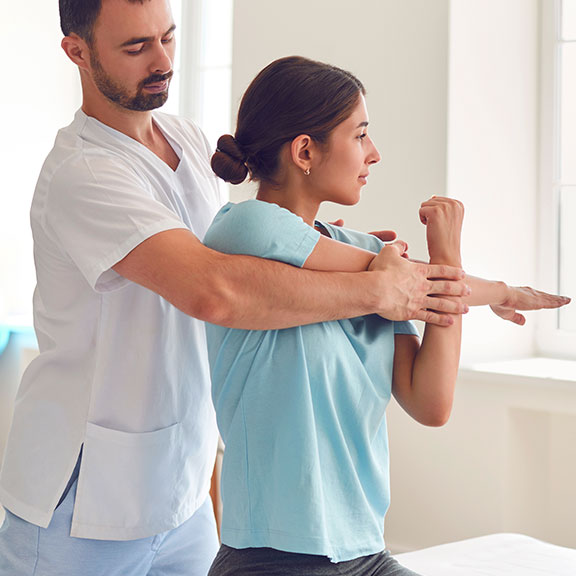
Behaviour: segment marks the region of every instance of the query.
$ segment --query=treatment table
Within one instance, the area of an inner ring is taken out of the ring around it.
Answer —
[[[524,535],[503,533],[479,537],[396,555],[395,557],[402,565],[424,576],[576,576],[576,550],[546,543]]]

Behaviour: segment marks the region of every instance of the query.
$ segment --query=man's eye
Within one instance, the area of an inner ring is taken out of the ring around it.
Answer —
[[[140,45],[136,46],[138,47],[132,47],[128,50],[125,52],[130,55],[136,55],[142,53],[144,49],[144,44]]]

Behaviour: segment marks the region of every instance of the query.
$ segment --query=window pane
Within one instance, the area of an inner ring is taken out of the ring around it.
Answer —
[[[576,0],[563,0],[562,9],[562,36],[564,40],[576,40]]]
[[[222,134],[229,133],[231,124],[230,112],[231,108],[231,74],[228,68],[210,69],[205,71],[202,78],[203,92],[203,104],[202,127],[213,148],[215,147],[217,140]]]
[[[560,280],[560,293],[574,297],[576,294],[576,267],[574,261],[574,247],[576,247],[576,227],[574,223],[576,219],[576,186],[568,186],[562,188],[560,195],[560,260],[559,264]],[[559,316],[559,329],[568,331],[576,332],[576,301],[560,310]]]
[[[203,6],[204,12],[202,22],[204,39],[201,62],[204,67],[218,67],[231,65],[232,49],[232,17],[233,13],[232,0],[211,0],[204,2]]]
[[[162,109],[163,112],[177,115],[179,113],[180,95],[180,66],[181,58],[180,49],[182,45],[180,41],[182,18],[182,0],[171,0],[172,13],[176,27],[176,31],[175,35],[176,41],[176,51],[174,65],[174,75],[170,84],[169,97]]]
[[[576,184],[576,43],[564,44],[562,50],[561,106],[561,172],[560,176],[562,184]]]

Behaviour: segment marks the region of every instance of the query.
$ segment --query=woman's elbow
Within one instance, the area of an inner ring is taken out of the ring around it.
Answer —
[[[429,427],[441,427],[445,425],[449,420],[451,413],[450,409],[446,411],[442,412],[439,411],[429,415],[423,420],[425,421],[420,420],[422,424]]]
[[[430,427],[442,427],[449,421],[452,409],[452,402],[444,402],[446,403],[441,403],[435,406],[430,406],[427,410],[423,411],[417,419],[421,424]]]

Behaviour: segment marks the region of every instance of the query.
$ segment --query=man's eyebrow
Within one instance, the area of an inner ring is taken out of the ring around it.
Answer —
[[[135,37],[128,40],[122,43],[119,47],[126,47],[152,41],[155,38],[151,36],[145,36],[143,37]],[[172,33],[176,29],[176,25],[174,24],[161,36],[164,37]]]

